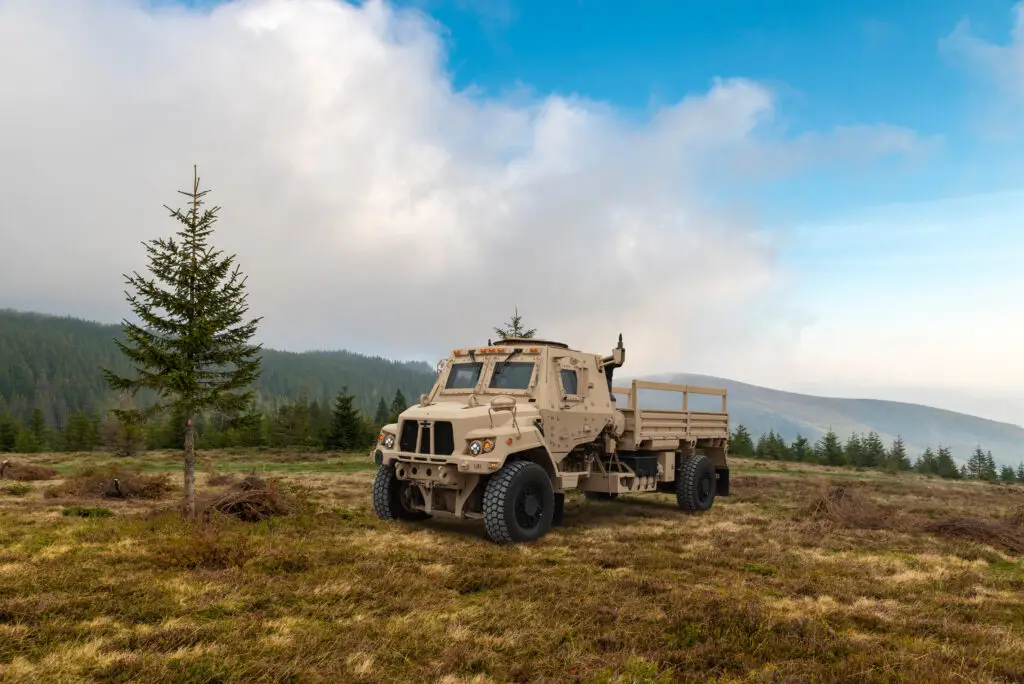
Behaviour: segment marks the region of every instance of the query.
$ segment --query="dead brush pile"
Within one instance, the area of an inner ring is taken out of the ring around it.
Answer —
[[[1024,505],[1020,506],[1017,506],[1008,518],[1010,525],[1015,528],[1024,528]]]
[[[67,478],[62,484],[48,488],[44,493],[45,498],[74,497],[78,498],[127,499],[158,500],[172,489],[168,473],[146,474],[117,465],[110,466],[93,466],[82,469]]]
[[[206,520],[216,516],[225,516],[248,522],[258,522],[272,517],[287,515],[293,508],[292,497],[282,489],[278,481],[273,479],[265,480],[254,474],[250,474],[242,480],[234,484],[226,491],[208,496],[197,502],[197,509]]]
[[[900,516],[883,510],[880,506],[852,487],[840,484],[832,484],[826,491],[815,498],[803,512],[805,516],[813,519],[827,521],[851,528],[874,530],[881,529],[896,529],[902,526]]]
[[[996,520],[985,520],[963,517],[940,519],[923,525],[923,530],[940,536],[970,540],[1006,550],[1016,555],[1024,555],[1024,531],[1012,521]]]
[[[55,478],[59,476],[59,471],[50,467],[31,464],[8,460],[0,461],[0,479],[5,479],[19,481],[32,481],[47,480]]]

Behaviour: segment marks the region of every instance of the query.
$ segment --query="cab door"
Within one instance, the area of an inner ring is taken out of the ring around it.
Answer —
[[[594,414],[588,404],[588,395],[591,381],[589,369],[578,358],[571,356],[554,356],[551,361],[552,387],[552,403],[555,409],[549,416],[545,416],[544,421],[550,451],[562,454],[568,453],[577,445],[591,441],[596,438],[603,426],[603,416]]]

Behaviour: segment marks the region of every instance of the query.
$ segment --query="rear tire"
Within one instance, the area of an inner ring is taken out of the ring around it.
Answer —
[[[428,513],[411,508],[410,503],[411,496],[416,493],[408,482],[400,480],[396,477],[393,466],[387,466],[381,465],[378,470],[373,485],[373,505],[376,515],[382,520],[401,520],[414,521],[423,520],[430,517]]]
[[[716,474],[712,461],[705,456],[689,455],[681,460],[676,472],[676,491],[677,505],[685,511],[690,512],[704,511],[712,507],[716,493]]]
[[[483,503],[483,517],[488,538],[497,543],[535,541],[547,533],[551,525],[554,511],[554,494],[551,481],[547,473],[540,465],[527,461],[516,461],[506,464],[496,473],[489,478],[484,492]]]

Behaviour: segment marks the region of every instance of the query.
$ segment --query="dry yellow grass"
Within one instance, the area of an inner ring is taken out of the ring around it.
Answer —
[[[625,496],[614,502],[590,502],[571,494],[564,524],[535,545],[499,547],[486,541],[480,524],[436,520],[420,524],[383,523],[374,517],[369,501],[370,469],[358,469],[368,458],[347,456],[260,455],[254,462],[236,454],[205,454],[219,471],[252,469],[300,487],[300,506],[290,515],[256,523],[220,519],[209,525],[186,525],[176,514],[178,489],[158,501],[44,498],[43,491],[59,481],[29,483],[31,491],[17,496],[0,494],[0,681],[618,682],[944,681],[1000,682],[1024,679],[1024,565],[999,537],[942,536],[924,530],[931,520],[969,517],[1019,536],[1024,488],[762,464],[734,461],[733,494],[701,517],[681,514],[667,495]],[[174,466],[172,454],[139,457],[149,470]],[[38,456],[34,460],[70,472],[60,456]],[[103,455],[75,455],[74,463],[109,460]],[[95,506],[112,510],[111,517],[96,517]]]

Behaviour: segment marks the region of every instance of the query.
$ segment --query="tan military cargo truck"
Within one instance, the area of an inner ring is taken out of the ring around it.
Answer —
[[[613,372],[625,362],[622,335],[610,356],[579,352],[561,343],[531,339],[504,339],[489,346],[457,349],[438,365],[438,376],[432,390],[380,432],[373,456],[379,467],[373,486],[373,506],[380,519],[420,520],[434,515],[483,520],[487,535],[495,542],[534,541],[561,522],[565,491],[576,488],[592,499],[612,499],[626,492],[674,492],[678,506],[689,513],[709,509],[717,495],[728,496],[729,472],[726,458],[729,429],[725,390],[633,380],[630,389],[613,387]],[[681,394],[679,410],[641,410],[636,391],[643,389],[666,390]],[[695,393],[721,396],[721,411],[689,411],[688,398]],[[616,394],[627,399],[620,407]]]

